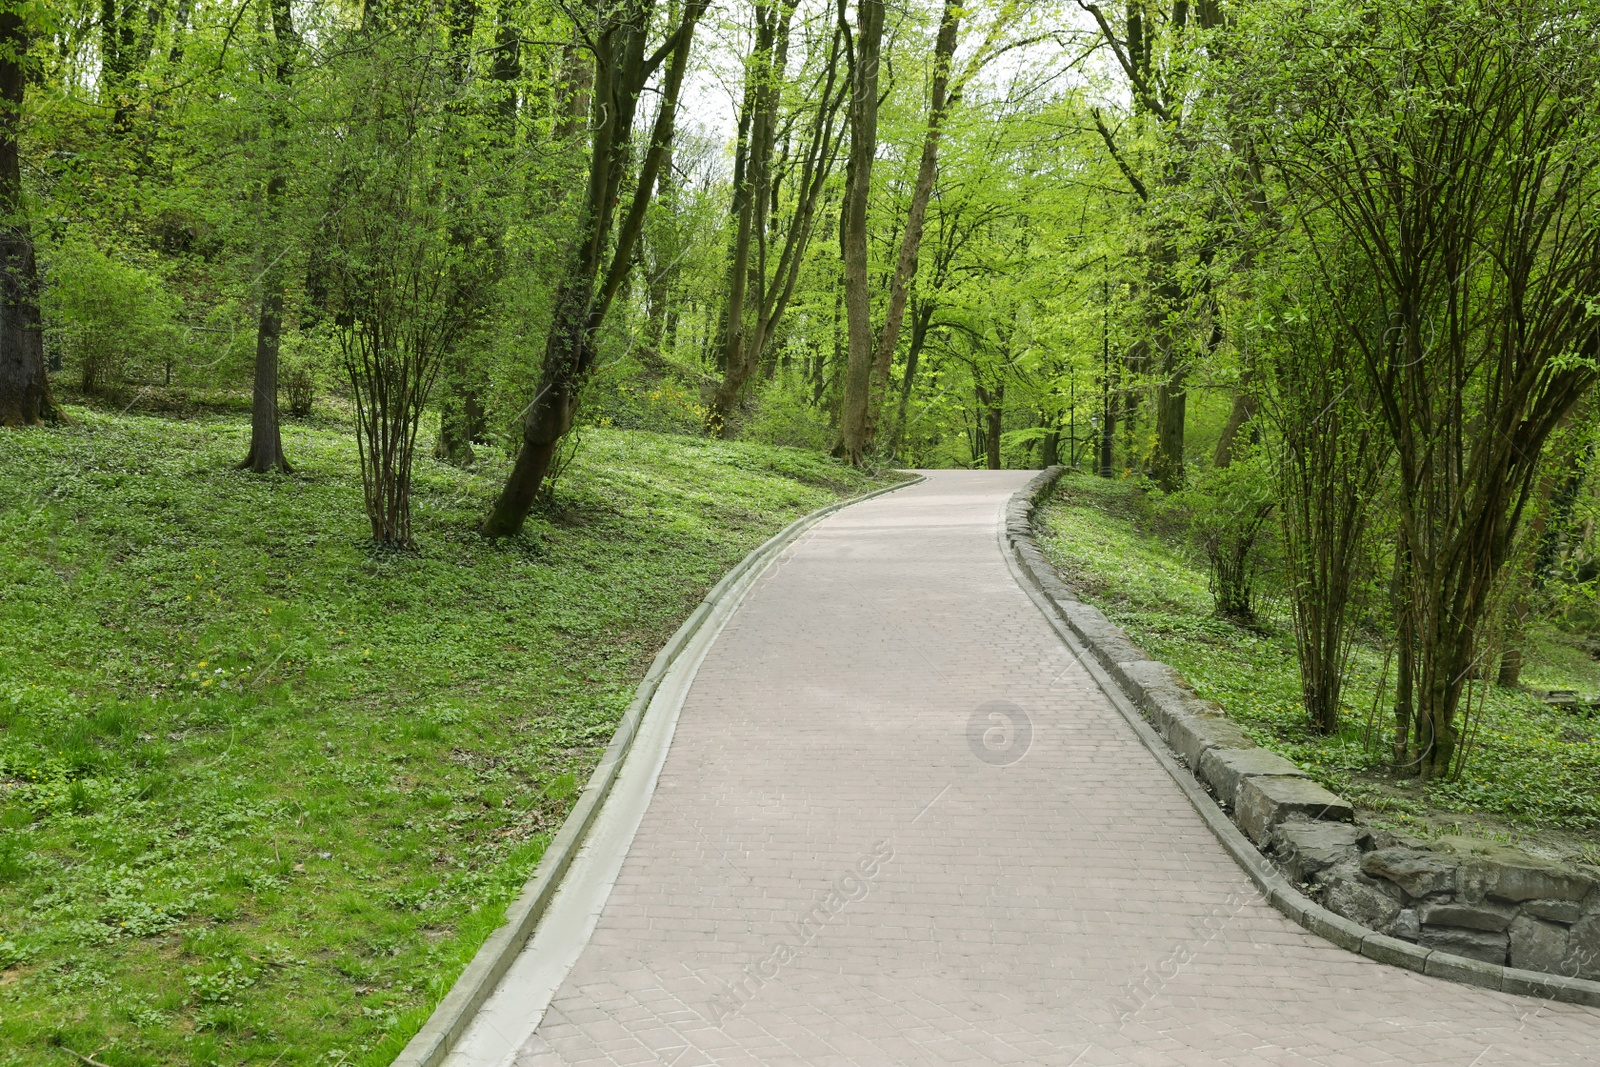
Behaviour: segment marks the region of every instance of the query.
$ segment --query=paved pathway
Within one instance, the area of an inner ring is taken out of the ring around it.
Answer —
[[[714,645],[691,690],[653,800],[589,944],[515,1062],[523,1067],[569,1064],[1139,1064],[1521,1065],[1600,1063],[1600,1011],[1451,985],[1362,959],[1302,931],[1264,902],[1013,580],[996,541],[1002,504],[1030,472],[937,472],[925,484],[847,509],[811,531],[764,578]],[[1013,701],[1032,718],[1031,746],[1012,764],[968,740],[974,718],[1004,754],[1005,718],[989,720],[990,701]]]

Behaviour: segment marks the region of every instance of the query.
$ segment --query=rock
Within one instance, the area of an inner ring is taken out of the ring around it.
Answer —
[[[1224,806],[1230,808],[1234,805],[1239,783],[1243,778],[1264,775],[1291,777],[1305,775],[1298,766],[1276,754],[1260,748],[1213,748],[1204,752],[1198,766],[1198,775],[1211,786]]]
[[[1351,824],[1295,820],[1291,819],[1279,825],[1272,833],[1273,852],[1288,874],[1295,882],[1304,882],[1320,871],[1339,863],[1354,860],[1368,837],[1366,829]]]
[[[1366,854],[1361,860],[1361,870],[1370,876],[1383,878],[1397,885],[1413,898],[1421,898],[1437,892],[1451,892],[1455,890],[1457,869],[1455,863],[1439,856],[1402,847],[1391,847]]]
[[[1158,704],[1181,702],[1184,698],[1192,696],[1178,673],[1164,663],[1151,660],[1118,663],[1116,673],[1138,706],[1148,712],[1154,713]]]
[[[1595,883],[1585,875],[1551,866],[1514,866],[1495,864],[1490,869],[1491,876],[1486,882],[1486,894],[1492,898],[1512,902],[1519,902],[1534,899],[1548,899],[1582,901]]]
[[[1184,758],[1191,769],[1197,768],[1205,751],[1212,748],[1248,749],[1255,747],[1254,742],[1226,717],[1198,714],[1186,711],[1168,713],[1165,735],[1171,747]]]
[[[1258,846],[1265,842],[1274,828],[1291,817],[1337,821],[1353,821],[1354,811],[1349,803],[1307,778],[1262,775],[1243,779],[1237,793],[1235,803],[1235,821]]]
[[[1356,863],[1352,861],[1325,870],[1317,876],[1317,881],[1324,886],[1324,905],[1333,912],[1370,929],[1386,933],[1402,911],[1401,903],[1382,887],[1362,876]]]
[[[1562,975],[1600,981],[1600,915],[1591,915],[1583,918],[1570,929],[1566,952],[1558,971]]]
[[[1389,931],[1390,936],[1414,942],[1419,938],[1421,930],[1419,917],[1416,908],[1403,908],[1394,921]]]
[[[1420,921],[1426,925],[1459,927],[1492,932],[1500,932],[1506,930],[1517,916],[1518,910],[1513,907],[1486,903],[1472,904],[1453,902],[1425,903],[1419,909]]]
[[[1575,923],[1582,916],[1582,908],[1577,902],[1561,900],[1530,900],[1521,905],[1524,914],[1540,919],[1567,924]]]
[[[1146,658],[1144,653],[1133,644],[1122,630],[1114,625],[1097,609],[1091,605],[1076,602],[1060,605],[1070,627],[1086,644],[1093,655],[1109,670],[1121,662],[1141,661]]]
[[[1418,943],[1425,947],[1492,964],[1505,965],[1508,948],[1508,935],[1453,927],[1435,927],[1423,926]]]
[[[1495,899],[1514,903],[1533,899],[1582,901],[1595,885],[1595,880],[1582,873],[1530,855],[1518,849],[1481,839],[1452,836],[1439,839],[1437,845],[1461,857],[1470,881],[1481,885],[1484,895]]]
[[[1565,958],[1568,946],[1568,931],[1564,926],[1519,915],[1509,926],[1509,957],[1511,966],[1537,971],[1558,972]]]

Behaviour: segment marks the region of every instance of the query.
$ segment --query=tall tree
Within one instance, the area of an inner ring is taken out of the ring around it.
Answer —
[[[278,396],[280,346],[283,320],[286,243],[281,215],[288,176],[287,142],[288,113],[299,39],[293,25],[290,0],[269,0],[275,48],[273,62],[274,90],[268,99],[268,177],[264,191],[259,306],[252,397],[252,428],[249,452],[238,468],[260,473],[291,470],[281,443]]]
[[[1176,331],[1187,295],[1179,271],[1178,239],[1172,209],[1162,210],[1162,196],[1181,187],[1190,177],[1189,157],[1195,142],[1186,122],[1193,102],[1193,77],[1198,61],[1207,54],[1193,44],[1198,36],[1223,24],[1220,0],[1175,0],[1166,12],[1144,0],[1127,0],[1119,18],[1099,4],[1076,1],[1091,16],[1129,86],[1136,126],[1153,125],[1165,151],[1157,154],[1158,175],[1148,181],[1118,134],[1096,110],[1093,115],[1097,130],[1145,211],[1148,226],[1142,255],[1146,306],[1145,336],[1133,347],[1129,371],[1148,366],[1155,374],[1156,439],[1150,472],[1164,489],[1175,489],[1183,483],[1189,361]]]
[[[877,151],[879,100],[879,72],[885,11],[882,0],[857,0],[856,23],[849,54],[851,93],[848,111],[850,137],[845,194],[841,223],[844,269],[844,299],[847,323],[848,355],[839,435],[833,453],[853,464],[861,463],[867,453],[866,416],[874,351],[868,265],[868,214],[873,165]]]
[[[20,131],[28,75],[27,66],[30,38],[25,18],[27,6],[25,0],[0,0],[0,426],[32,425],[56,417],[44,361],[36,263],[21,174]]]
[[[1600,70],[1600,14],[1591,0],[1516,0],[1490,8],[1468,0],[1402,0],[1357,19],[1340,9],[1309,14],[1268,3],[1249,11],[1250,55],[1241,65],[1254,106],[1250,120],[1318,257],[1330,305],[1358,350],[1376,410],[1394,445],[1405,627],[1417,635],[1418,655],[1412,670],[1416,702],[1411,759],[1425,778],[1450,774],[1457,751],[1457,713],[1466,684],[1475,673],[1496,586],[1534,492],[1544,444],[1596,380],[1600,353],[1600,164],[1600,116],[1592,102]],[[1349,247],[1372,288],[1381,331],[1359,329],[1341,287],[1334,252]]]
[[[795,4],[787,0],[775,5],[757,4],[757,40],[745,86],[750,116],[748,143],[736,151],[733,207],[735,235],[728,280],[728,298],[722,314],[724,376],[714,396],[708,421],[712,433],[723,434],[742,390],[768,348],[794,292],[809,243],[821,193],[835,163],[839,139],[835,121],[846,89],[838,74],[843,35],[833,26],[811,91],[784,115],[781,107],[783,67]],[[791,151],[793,136],[787,137],[780,159],[773,159],[780,124],[791,128],[802,118],[800,151]],[[783,236],[776,262],[769,265],[771,240]],[[791,185],[790,200],[784,204],[781,189]]]
[[[632,266],[635,247],[675,126],[676,114],[697,22],[706,0],[689,0],[668,28],[666,40],[652,53],[647,53],[647,35],[655,0],[621,0],[591,9],[593,23],[584,30],[594,53],[594,121],[588,177],[578,220],[578,236],[557,292],[538,387],[522,418],[522,442],[512,471],[481,530],[486,537],[509,536],[520,532],[559,445],[572,426],[581,389],[594,365],[593,339]],[[611,237],[625,182],[632,171],[633,130],[638,101],[653,74],[667,61],[656,120],[614,241]],[[608,268],[601,272],[607,248],[612,249]]]
[[[945,0],[935,44],[926,130],[889,293],[883,329],[878,336],[869,385],[869,394],[861,415],[866,422],[859,432],[864,448],[873,448],[893,359],[899,340],[911,285],[916,275],[928,204],[937,171],[939,145],[947,111],[954,105],[961,89],[949,93],[950,72],[959,33],[963,6],[956,0]]]

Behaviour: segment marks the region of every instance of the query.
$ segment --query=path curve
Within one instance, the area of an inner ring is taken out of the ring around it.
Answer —
[[[653,797],[590,939],[535,1031],[507,1061],[521,1067],[591,1064],[861,1065],[908,1064],[1195,1064],[1456,1065],[1600,1063],[1600,1010],[1453,985],[1351,955],[1293,924],[1265,902],[1020,588],[1006,565],[997,536],[1005,502],[1034,472],[943,472],[920,485],[846,509],[813,528],[767,570],[711,647],[688,694]]]

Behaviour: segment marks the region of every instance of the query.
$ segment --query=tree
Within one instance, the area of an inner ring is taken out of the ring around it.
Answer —
[[[1308,236],[1330,304],[1358,352],[1377,412],[1392,442],[1398,471],[1399,577],[1405,606],[1400,645],[1418,638],[1411,758],[1424,778],[1451,774],[1457,752],[1457,713],[1465,685],[1476,671],[1495,590],[1536,484],[1543,445],[1596,380],[1600,343],[1600,153],[1600,117],[1591,95],[1600,72],[1600,14],[1588,0],[1514,0],[1487,8],[1474,0],[1406,0],[1377,10],[1329,6],[1312,12],[1267,2],[1240,17],[1250,43],[1236,100],[1253,102],[1248,125]],[[1341,293],[1344,248],[1371,285],[1381,332],[1360,328]]]
[[[1367,515],[1387,466],[1389,442],[1373,413],[1372,397],[1359,360],[1359,343],[1348,331],[1364,330],[1370,339],[1381,334],[1385,323],[1374,315],[1374,301],[1358,270],[1341,269],[1329,293],[1314,283],[1315,269],[1281,255],[1282,274],[1262,279],[1279,290],[1258,294],[1252,361],[1262,371],[1260,408],[1276,431],[1268,441],[1275,494],[1283,532],[1285,563],[1304,707],[1312,724],[1322,733],[1335,733],[1352,637],[1350,609],[1366,568]],[[1339,300],[1344,311],[1335,313],[1331,300]],[[1273,230],[1270,237],[1281,243],[1285,236]]]
[[[268,101],[268,176],[264,190],[263,231],[266,236],[262,256],[258,322],[252,395],[252,428],[250,449],[238,468],[260,473],[291,470],[281,443],[278,397],[279,357],[284,308],[285,245],[281,215],[287,180],[287,148],[285,141],[288,108],[299,41],[293,25],[290,0],[269,0],[276,53],[272,67],[277,93]]]
[[[883,0],[858,0],[855,30],[849,55],[851,92],[848,113],[850,139],[844,203],[841,210],[841,232],[844,267],[844,301],[846,313],[848,354],[839,437],[833,449],[835,455],[857,465],[864,460],[868,443],[866,436],[869,383],[874,355],[868,258],[868,210],[877,144],[879,102],[878,87],[884,17]]]
[[[594,23],[583,30],[595,64],[594,94],[595,106],[589,173],[577,226],[578,236],[558,289],[538,386],[522,418],[522,442],[512,471],[480,531],[487,537],[507,536],[519,533],[561,440],[572,427],[581,388],[594,365],[593,339],[632,265],[634,250],[666,151],[673,137],[677,108],[697,21],[705,0],[688,0],[657,51],[646,54],[646,40],[654,0],[621,0],[591,9]],[[655,71],[669,58],[656,119],[614,242],[610,239],[616,210],[624,203],[621,192],[631,169],[634,118],[640,96]],[[612,250],[608,269],[600,273],[608,246]]]
[[[1194,71],[1205,54],[1195,43],[1222,24],[1222,8],[1218,0],[1205,0],[1193,6],[1186,0],[1174,0],[1169,13],[1138,0],[1128,0],[1119,19],[1097,3],[1076,2],[1092,16],[1132,95],[1134,126],[1154,125],[1160,148],[1155,154],[1156,179],[1146,180],[1122,137],[1095,110],[1093,123],[1147,215],[1146,245],[1141,254],[1145,270],[1146,334],[1136,346],[1129,370],[1150,363],[1155,373],[1156,448],[1151,458],[1151,474],[1164,489],[1177,489],[1184,481],[1188,360],[1175,328],[1185,315],[1186,293],[1180,270],[1177,227],[1181,218],[1162,201],[1184,185],[1192,174],[1187,161],[1195,142],[1187,124],[1195,100]]]
[[[741,391],[767,349],[791,299],[806,255],[820,197],[838,154],[836,118],[845,93],[837,73],[843,38],[839,27],[831,25],[813,89],[783,115],[784,78],[794,3],[785,0],[776,4],[756,3],[756,45],[747,70],[742,111],[748,114],[735,157],[733,216],[735,234],[727,281],[728,298],[720,316],[724,324],[722,347],[723,378],[712,400],[707,424],[713,434],[723,435]],[[783,241],[775,264],[769,267],[769,243],[781,234]],[[775,165],[774,154],[781,124],[784,129],[783,150]],[[791,147],[798,124],[801,148],[795,159]],[[792,188],[790,203],[781,208],[783,188]]]
[[[36,263],[21,174],[20,132],[28,73],[29,32],[26,20],[29,5],[23,0],[0,0],[0,426],[26,426],[57,418],[44,361]]]

